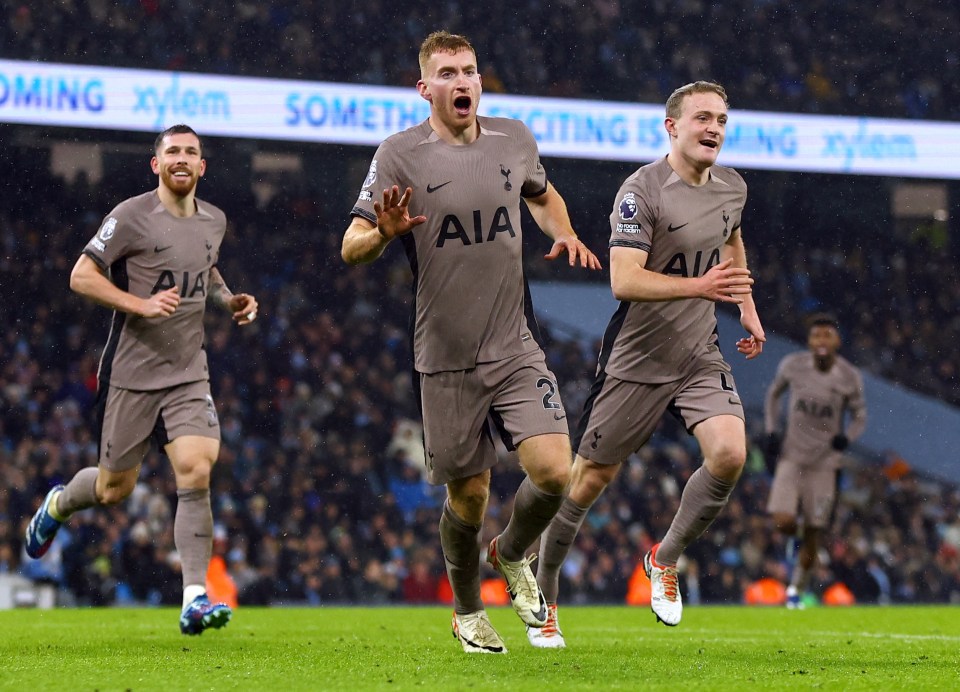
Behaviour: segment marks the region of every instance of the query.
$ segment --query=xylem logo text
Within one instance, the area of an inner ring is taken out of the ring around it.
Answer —
[[[912,160],[917,158],[916,142],[912,136],[904,134],[869,132],[865,121],[861,121],[856,132],[849,134],[843,131],[824,132],[825,143],[822,155],[826,158],[843,158],[845,168],[849,171],[855,159],[871,159],[878,160],[889,159]]]
[[[226,120],[230,119],[230,102],[228,94],[223,91],[201,91],[194,89],[181,87],[179,75],[173,74],[169,86],[164,91],[153,86],[143,87],[134,87],[136,102],[133,109],[134,113],[156,113],[155,127],[160,128],[173,116],[204,117]]]
[[[102,81],[98,79],[82,79],[77,77],[57,76],[31,76],[23,74],[11,75],[0,73],[0,107],[10,106],[16,108],[32,108],[36,110],[63,111],[63,110],[101,112],[104,108],[105,100]]]

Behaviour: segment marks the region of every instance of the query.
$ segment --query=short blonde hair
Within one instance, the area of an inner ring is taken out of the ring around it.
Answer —
[[[431,33],[422,43],[419,54],[419,64],[421,72],[421,76],[425,77],[427,64],[432,56],[437,53],[444,53],[453,54],[467,49],[476,56],[476,52],[471,43],[466,37],[441,30]]]
[[[706,81],[698,81],[684,85],[676,89],[670,96],[666,102],[666,117],[676,120],[680,118],[682,113],[682,105],[683,101],[686,96],[698,93],[715,93],[721,97],[726,107],[729,108],[729,105],[725,89],[719,84]]]

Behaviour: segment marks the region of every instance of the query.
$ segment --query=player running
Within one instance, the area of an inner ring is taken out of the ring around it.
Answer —
[[[142,462],[152,440],[169,456],[175,475],[178,499],[174,524],[174,540],[182,564],[183,606],[180,618],[181,633],[193,635],[224,626],[233,614],[226,604],[209,602],[206,593],[206,574],[212,551],[213,523],[209,488],[211,469],[219,454],[221,428],[210,391],[203,323],[207,300],[230,312],[241,327],[256,320],[258,303],[250,294],[232,294],[215,266],[227,224],[223,211],[195,197],[196,185],[207,169],[199,136],[187,125],[174,125],[157,136],[151,166],[159,181],[157,189],[123,201],[107,216],[96,235],[87,243],[70,276],[70,288],[84,297],[114,310],[111,327],[98,372],[99,466],[82,469],[67,483],[51,489],[26,530],[26,551],[31,558],[43,557],[61,526],[73,513],[93,506],[117,504],[129,496],[137,482]]]
[[[491,468],[498,462],[492,435],[497,434],[509,449],[516,449],[527,476],[516,491],[513,512],[503,533],[491,541],[486,558],[505,578],[514,609],[528,626],[539,628],[547,623],[547,608],[525,553],[555,514],[570,476],[571,455],[566,416],[555,378],[546,365],[523,273],[520,204],[522,199],[539,227],[553,242],[547,260],[568,252],[570,265],[600,269],[599,261],[574,234],[563,199],[547,179],[534,137],[523,123],[511,119],[476,116],[482,89],[475,51],[465,37],[436,31],[421,46],[419,94],[431,104],[427,121],[384,140],[375,154],[343,240],[342,256],[350,264],[374,261],[395,238],[402,244],[414,275],[414,375],[423,419],[428,480],[447,487],[440,525],[441,543],[454,599],[453,632],[467,653],[506,653],[505,644],[490,622],[480,596],[480,536],[489,494]]]
[[[811,575],[816,565],[820,538],[832,515],[844,449],[864,432],[867,419],[862,377],[854,365],[838,354],[841,340],[838,322],[830,315],[818,314],[809,319],[808,349],[788,355],[779,364],[776,375],[767,392],[765,403],[766,454],[769,463],[777,462],[767,507],[779,531],[789,537],[788,555],[797,537],[800,541],[787,590],[787,608],[802,608],[801,596],[808,588]],[[789,389],[785,434],[781,434],[782,396]]]
[[[614,478],[624,460],[648,440],[665,411],[676,415],[697,439],[705,462],[687,481],[678,510],[665,537],[646,554],[643,564],[652,584],[652,610],[665,625],[678,625],[683,610],[676,565],[683,550],[706,530],[725,505],[745,462],[746,448],[743,408],[729,367],[717,345],[715,301],[738,305],[741,324],[750,335],[737,341],[738,351],[750,359],[760,355],[765,337],[754,303],[741,232],[741,217],[746,197],[746,184],[735,170],[714,164],[724,141],[728,103],[722,86],[697,81],[677,89],[666,102],[665,127],[671,144],[668,156],[639,169],[621,185],[610,218],[611,286],[620,303],[605,332],[595,380],[574,437],[575,460],[569,494],[542,538],[537,577],[551,610],[547,628],[527,631],[530,642],[537,647],[563,647],[565,642],[557,621],[558,573],[592,504]]]

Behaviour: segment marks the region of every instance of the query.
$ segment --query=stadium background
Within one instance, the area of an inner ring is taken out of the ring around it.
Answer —
[[[217,555],[238,589],[240,603],[425,603],[443,596],[443,563],[435,533],[441,496],[422,481],[416,406],[410,397],[408,340],[409,272],[399,251],[370,267],[348,269],[339,259],[339,240],[373,149],[363,147],[205,138],[209,168],[198,195],[224,208],[232,222],[220,265],[230,284],[258,295],[262,317],[253,329],[237,330],[218,314],[208,320],[208,351],[225,440],[213,487]],[[722,81],[735,108],[953,121],[960,119],[956,50],[949,48],[958,10],[933,2],[911,3],[910,13],[891,1],[866,18],[845,4],[768,2],[545,2],[531,0],[521,21],[509,3],[419,3],[397,27],[380,24],[386,3],[368,2],[362,10],[310,2],[214,4],[212,11],[184,2],[41,2],[10,6],[0,24],[0,58],[409,86],[416,81],[416,45],[431,28],[442,26],[469,34],[477,48],[487,92],[662,103],[673,87],[699,77]],[[90,415],[96,365],[110,315],[70,295],[66,279],[79,251],[114,203],[155,185],[148,168],[152,135],[0,124],[5,175],[0,213],[0,317],[6,325],[0,348],[0,572],[55,586],[60,604],[179,603],[179,574],[172,536],[173,484],[165,459],[151,453],[134,497],[124,506],[75,516],[46,558],[32,563],[22,555],[22,529],[49,486],[96,460]],[[845,355],[866,371],[952,406],[960,404],[955,233],[960,216],[958,182],[742,170],[751,190],[744,226],[762,319],[768,332],[802,339],[802,315],[821,308],[838,312],[844,327]],[[960,600],[960,491],[947,478],[921,474],[907,438],[896,449],[872,450],[867,439],[853,452],[816,587],[819,594],[841,581],[860,602],[955,602]],[[593,509],[563,574],[564,602],[624,602],[638,559],[667,526],[685,479],[700,463],[692,439],[667,421]],[[709,533],[688,551],[684,577],[687,602],[738,603],[757,578],[786,578],[783,548],[762,512],[770,479],[757,448],[730,505]],[[567,202],[577,231],[605,258],[607,217],[615,189],[636,164],[548,158],[543,163]],[[591,335],[545,323],[549,357],[569,410],[577,410],[589,387],[597,346]],[[520,472],[509,457],[496,474],[485,538],[499,531]],[[543,242],[527,232],[528,276],[541,282],[584,280],[579,274],[541,262]],[[750,433],[759,440],[760,401],[747,401]],[[99,163],[79,172],[63,163],[91,153]]]

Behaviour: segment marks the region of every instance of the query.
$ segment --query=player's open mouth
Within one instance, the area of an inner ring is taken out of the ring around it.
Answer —
[[[471,110],[472,101],[470,97],[466,96],[460,96],[454,99],[453,105],[456,111],[459,115],[468,115]]]
[[[718,147],[718,142],[711,140],[700,140],[700,144],[709,148],[714,149]]]
[[[190,170],[178,170],[172,172],[172,177],[183,178],[187,178],[191,176]]]

